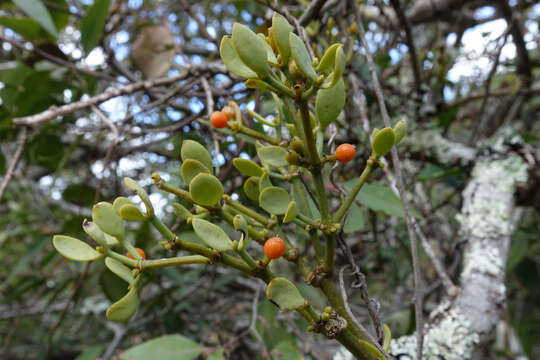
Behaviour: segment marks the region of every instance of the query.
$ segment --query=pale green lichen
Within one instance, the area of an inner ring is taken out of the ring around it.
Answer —
[[[525,181],[527,177],[527,166],[519,156],[512,156],[502,160],[479,162],[473,170],[474,183],[470,184],[464,194],[466,200],[461,213],[456,217],[461,225],[461,232],[463,237],[491,238],[511,234],[514,228],[508,218],[508,205],[506,201],[501,201],[507,196],[512,196],[516,182]]]
[[[427,360],[432,359],[459,360],[470,359],[475,347],[479,340],[479,335],[469,330],[470,323],[454,309],[450,309],[439,323],[428,330],[424,337],[423,358]],[[394,355],[407,355],[409,359],[416,360],[416,334],[408,336],[404,336],[391,341],[390,353]]]

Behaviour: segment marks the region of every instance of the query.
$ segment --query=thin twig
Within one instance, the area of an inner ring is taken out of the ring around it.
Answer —
[[[20,159],[25,145],[28,139],[28,128],[24,127],[21,131],[18,142],[18,145],[14,155],[2,182],[0,186],[0,201],[1,201],[6,190],[13,176],[17,166]]]
[[[215,105],[211,89],[207,79],[203,76],[201,76],[200,81],[205,93],[206,99],[207,116],[210,120],[211,115],[213,114]],[[216,132],[210,129],[213,140],[215,153],[214,158],[216,159],[215,168],[216,175],[219,175],[220,170],[219,157],[220,153],[219,140]]]
[[[402,175],[398,153],[395,146],[391,151],[393,163],[396,171],[397,184],[400,196],[405,213],[413,263],[415,295],[415,312],[417,336],[417,359],[421,360],[423,351],[423,328],[422,305],[420,272],[418,256],[417,242],[407,200]],[[375,66],[366,37],[361,16],[355,1],[349,1],[354,11],[355,17],[358,24],[360,39],[365,50],[367,60],[374,88],[382,117],[386,126],[391,127],[390,118],[386,108],[383,92],[377,76]]]

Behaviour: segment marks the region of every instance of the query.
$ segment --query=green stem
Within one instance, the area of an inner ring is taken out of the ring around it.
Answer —
[[[238,250],[238,253],[240,256],[252,270],[256,268],[257,266],[257,265],[254,259],[249,255],[245,249],[241,249],[243,250]]]
[[[277,90],[283,94],[288,96],[292,98],[293,97],[295,96],[294,92],[271,74],[265,78],[263,80],[270,84],[272,86]]]
[[[245,126],[241,125],[238,129],[237,131],[253,138],[254,138],[265,141],[266,142],[273,145],[279,146],[280,142],[279,140],[272,137],[268,135],[252,129]]]
[[[253,210],[233,200],[228,196],[224,196],[225,202],[232,208],[244,214],[245,215],[250,217],[260,223],[261,225],[266,226],[268,225],[269,219]]]
[[[177,257],[152,260],[146,260],[142,261],[141,266],[142,269],[147,269],[164,267],[191,264],[202,264],[207,263],[205,264],[212,263],[210,259],[206,257],[198,255],[191,255],[187,256]]]
[[[313,217],[309,204],[306,192],[304,188],[302,183],[299,178],[295,178],[292,182],[294,190],[296,194],[298,201],[299,206],[302,213],[311,218]],[[319,239],[317,236],[316,232],[310,232],[310,239],[316,255],[318,263],[322,262],[323,252],[320,243]]]
[[[336,340],[338,341],[354,355],[356,359],[363,360],[376,360],[381,359],[368,350],[348,328],[346,328],[336,336]]]
[[[249,237],[257,241],[258,242],[263,241],[266,236],[263,232],[258,231],[255,229],[250,225],[248,225],[248,231]],[[234,217],[229,211],[227,211],[229,208],[226,204],[222,209],[221,211],[217,212],[217,216],[218,215],[223,219],[232,225],[233,225]]]
[[[109,249],[107,249],[106,252],[106,256],[110,257],[121,262],[126,265],[131,267],[135,267],[138,265],[138,261],[127,257]]]
[[[188,191],[178,188],[168,183],[161,179],[157,182],[157,187],[160,189],[173,194],[191,203],[194,203],[194,201],[191,197]]]
[[[251,274],[251,270],[247,264],[242,260],[227,254],[219,252],[198,244],[182,240],[169,230],[167,226],[160,221],[157,217],[153,216],[150,220],[153,225],[168,242],[177,246],[181,249],[196,254],[201,255],[213,261],[216,260],[241,271],[248,274]]]
[[[311,164],[315,166],[319,165],[321,161],[317,150],[310,119],[308,105],[306,101],[303,100],[298,102],[300,110],[302,125],[304,132],[304,136],[308,151],[310,159]]]
[[[128,252],[130,254],[137,260],[141,259],[141,255],[139,254],[135,248],[128,240],[125,239],[121,241],[121,244]]]
[[[334,271],[334,262],[335,250],[336,236],[333,234],[329,235],[326,235],[326,243],[325,264],[325,269],[330,277],[331,277]]]
[[[345,214],[352,204],[362,187],[370,176],[374,169],[374,165],[372,165],[368,162],[362,173],[349,193],[344,200],[342,204],[334,215],[332,219],[334,223],[340,223]]]

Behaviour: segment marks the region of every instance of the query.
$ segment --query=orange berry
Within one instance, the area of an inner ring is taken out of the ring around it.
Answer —
[[[275,259],[279,258],[284,255],[285,249],[285,243],[278,237],[272,237],[267,240],[264,245],[264,252],[268,259]]]
[[[146,255],[144,251],[143,250],[139,248],[135,248],[135,249],[139,254],[142,258],[142,259],[146,259]],[[129,258],[134,259],[134,258],[129,252],[125,255]]]
[[[226,117],[230,120],[230,119],[234,119],[236,115],[234,109],[230,106],[227,105],[220,111],[225,114]]]
[[[338,161],[342,163],[346,163],[350,161],[354,158],[355,154],[355,147],[350,144],[346,143],[339,146],[338,146],[335,152],[335,155]]]
[[[211,116],[210,121],[212,125],[216,128],[223,128],[227,126],[227,122],[228,120],[227,115],[220,111],[215,111]]]

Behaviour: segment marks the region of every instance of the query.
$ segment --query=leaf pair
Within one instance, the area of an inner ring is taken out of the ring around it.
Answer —
[[[213,174],[213,168],[212,159],[209,153],[204,146],[197,142],[192,140],[185,140],[182,145],[181,154],[182,161],[181,174],[183,179],[189,186],[189,192],[191,197],[197,204],[205,206],[212,206],[216,205],[223,195],[223,187],[220,181]]]

